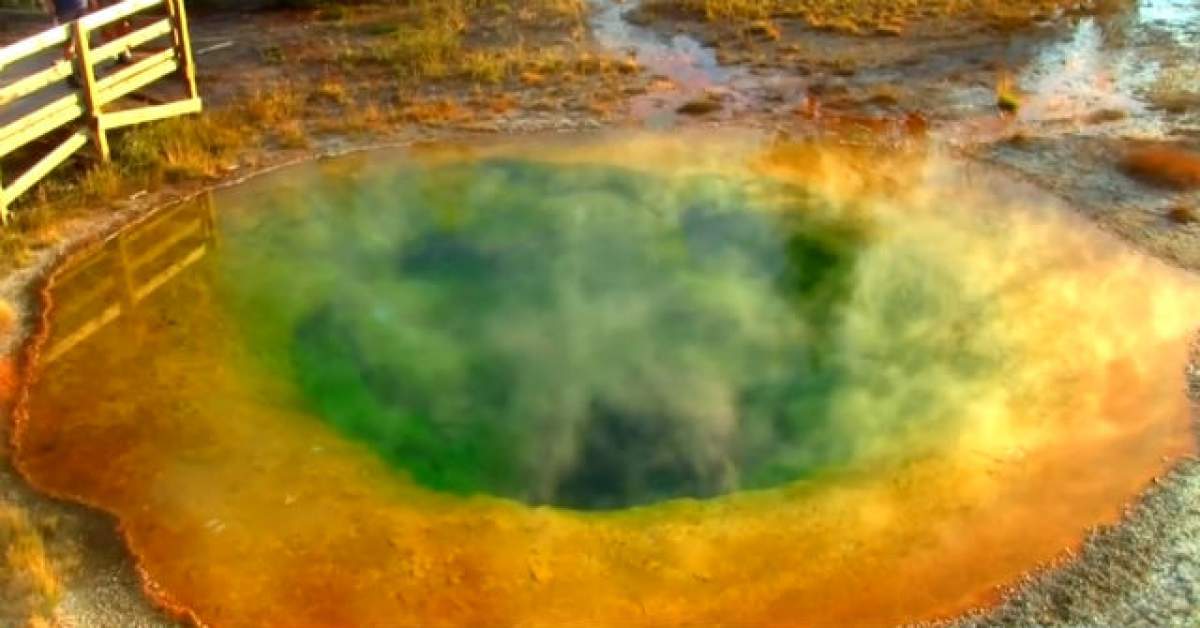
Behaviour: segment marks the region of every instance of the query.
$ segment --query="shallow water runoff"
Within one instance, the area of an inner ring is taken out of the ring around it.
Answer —
[[[48,326],[35,342],[33,375],[16,433],[18,465],[40,489],[113,512],[161,602],[215,627],[437,625],[891,625],[946,617],[994,601],[998,589],[1077,546],[1092,526],[1113,522],[1150,480],[1196,449],[1185,378],[1200,292],[1194,280],[1079,221],[1035,191],[931,155],[876,155],[724,132],[716,135],[616,135],[363,153],[284,169],[160,214],[65,263],[47,288]]]

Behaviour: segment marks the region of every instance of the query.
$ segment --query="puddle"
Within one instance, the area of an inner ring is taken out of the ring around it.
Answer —
[[[1022,122],[1074,122],[1105,110],[1120,111],[1130,115],[1145,114],[1145,108],[1132,95],[1130,60],[1120,51],[1111,51],[1106,44],[1104,33],[1095,18],[1082,19],[1068,41],[1043,52],[1020,77],[1021,85],[1030,95],[1020,110],[1019,117]]]
[[[1126,12],[1083,18],[1076,23],[1061,42],[1045,47],[1019,75],[1018,82],[1027,95],[1019,115],[1021,124],[1042,134],[1116,134],[1128,137],[1161,138],[1171,132],[1172,122],[1155,102],[1155,94],[1163,92],[1162,82],[1170,80],[1173,73],[1191,76],[1175,82],[1187,83],[1172,87],[1193,94],[1197,91],[1194,56],[1200,37],[1196,19],[1200,6],[1190,0],[1144,0]]]
[[[1141,0],[1138,4],[1136,10],[1137,21],[1146,26],[1165,31],[1179,43],[1195,46],[1197,33],[1200,28],[1200,5],[1194,0]]]
[[[511,625],[890,625],[945,617],[994,600],[998,589],[1078,544],[1090,527],[1108,522],[1171,461],[1196,452],[1184,376],[1200,293],[1195,281],[1069,218],[1031,190],[941,162],[767,144],[756,135],[613,136],[416,152],[369,153],[282,170],[169,213],[66,266],[51,285],[49,322],[16,436],[18,464],[39,488],[113,511],[160,594],[212,626]]]
[[[594,0],[594,9],[591,19],[591,28],[593,35],[600,44],[612,50],[623,51],[632,54],[652,73],[664,75],[685,86],[703,87],[726,82],[735,74],[735,70],[721,66],[717,61],[714,49],[706,47],[689,35],[680,33],[669,36],[662,35],[650,28],[636,25],[626,20],[623,15],[637,8],[638,2],[620,2],[616,0]]]
[[[623,2],[616,0],[592,0],[591,30],[598,43],[611,50],[630,54],[652,75],[665,79],[654,84],[650,93],[632,98],[630,104],[631,113],[636,119],[646,120],[651,127],[669,127],[674,125],[676,118],[675,110],[690,99],[702,96],[708,91],[730,101],[727,105],[734,105],[746,99],[735,90],[724,89],[748,75],[741,68],[720,65],[717,60],[715,49],[704,45],[693,37],[684,33],[665,35],[651,28],[637,25],[626,20],[624,16],[638,7],[638,2]]]

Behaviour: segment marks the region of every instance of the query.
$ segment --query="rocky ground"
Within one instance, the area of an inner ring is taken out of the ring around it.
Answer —
[[[29,322],[30,286],[71,243],[198,190],[296,159],[365,145],[455,140],[488,135],[626,127],[746,126],[789,137],[872,146],[917,142],[1036,183],[1134,246],[1193,271],[1200,271],[1200,156],[1200,87],[1200,6],[1169,0],[1145,0],[1015,14],[899,15],[851,25],[817,12],[709,20],[690,3],[596,1],[573,16],[567,3],[531,3],[537,10],[487,14],[455,27],[456,44],[413,53],[392,48],[396,35],[426,19],[387,4],[335,11],[199,13],[193,19],[202,90],[212,115],[243,124],[254,141],[223,144],[169,172],[121,169],[101,192],[85,187],[109,170],[85,162],[39,193],[6,241],[0,295],[10,305],[0,312],[0,349],[16,351]],[[1147,492],[1119,525],[1096,531],[1075,557],[1019,583],[999,607],[951,622],[960,626],[1200,626],[1200,464],[1188,460]],[[8,467],[0,465],[0,505],[18,514],[0,518],[0,545],[36,538],[22,565],[44,565],[50,576],[39,579],[0,576],[0,624],[99,626],[163,626],[173,624],[141,597],[135,570],[123,554],[114,521],[76,507],[46,500],[27,490]],[[7,17],[0,25],[0,42],[36,31],[45,22]],[[0,365],[0,393],[12,392],[11,372],[12,361]]]

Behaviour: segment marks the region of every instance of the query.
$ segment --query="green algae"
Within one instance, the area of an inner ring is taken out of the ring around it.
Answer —
[[[915,253],[894,269],[895,281],[870,286],[867,317],[895,338],[866,344],[845,326],[847,308],[863,307],[862,265],[897,262],[869,254],[879,245],[870,220],[855,211],[780,182],[693,175],[670,177],[608,166],[563,165],[500,159],[425,166],[413,163],[347,180],[318,179],[271,201],[288,207],[254,219],[252,228],[232,228],[222,256],[226,291],[248,341],[267,368],[290,373],[308,407],[426,487],[458,494],[483,493],[577,508],[611,508],[775,486],[854,462],[865,444],[941,428],[937,393],[917,386],[865,426],[835,421],[839,405],[858,395],[890,395],[895,379],[873,373],[880,359],[912,371],[952,368],[960,379],[987,377],[996,347],[963,341],[962,335],[925,333],[987,315],[986,300],[969,297],[958,278]]]

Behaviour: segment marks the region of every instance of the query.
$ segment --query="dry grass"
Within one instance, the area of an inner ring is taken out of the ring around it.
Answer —
[[[189,179],[215,177],[232,159],[234,154],[243,144],[244,139],[239,131],[241,127],[221,124],[225,116],[207,115],[201,117],[176,119],[135,129],[119,141],[117,154],[126,177],[143,185],[154,185],[164,182],[176,182]]]
[[[853,34],[876,33],[899,34],[911,23],[932,18],[957,19],[977,19],[1001,28],[1021,27],[1033,20],[1049,16],[1062,9],[1074,10],[1087,8],[1095,4],[1081,0],[983,0],[975,1],[953,0],[647,0],[647,10],[661,14],[680,13],[702,17],[711,21],[733,20],[742,21],[762,21],[777,18],[796,18],[804,21],[812,27]]]
[[[1200,72],[1194,67],[1174,67],[1161,72],[1148,92],[1147,98],[1152,105],[1158,108],[1171,113],[1183,113],[1200,106]]]
[[[25,513],[9,505],[0,504],[0,565],[4,565],[0,572],[0,626],[53,626],[53,613],[62,592],[62,585],[56,570],[47,554],[41,533],[31,522]]]
[[[310,100],[323,101],[342,106],[349,104],[351,100],[347,85],[342,80],[331,77],[324,77],[317,85],[309,97]]]
[[[581,34],[585,8],[584,0],[532,0],[516,3],[505,0],[418,0],[407,5],[403,10],[374,15],[367,11],[350,12],[341,16],[342,25],[359,33],[359,37],[344,37],[335,49],[333,58],[345,72],[353,72],[358,65],[389,67],[400,81],[408,83],[466,76],[480,82],[494,84],[511,75],[514,62],[498,51],[521,46],[520,34],[530,29],[544,29]]]
[[[292,150],[305,150],[312,147],[313,143],[304,124],[299,120],[288,120],[279,124],[276,129],[276,136],[279,143],[282,148]]]
[[[464,120],[470,117],[471,113],[453,100],[443,98],[430,100],[420,99],[414,100],[401,106],[397,112],[397,119],[404,122],[429,124],[436,125]]]
[[[325,117],[313,122],[313,129],[319,133],[359,135],[364,136],[384,136],[396,125],[398,115],[393,106],[374,102],[366,102],[361,104],[351,104],[342,110],[341,116],[333,117]]]
[[[1129,175],[1152,185],[1178,190],[1200,188],[1200,153],[1168,145],[1157,145],[1130,150],[1121,161],[1120,168]]]
[[[461,37],[463,26],[452,20],[447,20],[412,26],[406,26],[397,31],[379,52],[383,60],[387,62],[403,77],[422,79],[441,78],[449,75],[456,60],[461,57],[462,42]]]
[[[611,61],[605,64],[591,64],[592,57],[582,52],[555,47],[532,49],[522,44],[510,47],[485,49],[472,52],[462,58],[461,76],[477,83],[495,85],[510,81],[515,81],[527,86],[539,86],[559,81],[568,82],[573,79],[576,72],[601,73],[614,70],[619,65]]]
[[[414,86],[443,79],[463,79],[477,84],[496,85],[517,79],[524,73],[554,74],[569,69],[572,61],[587,55],[578,47],[560,45],[533,48],[521,41],[494,43],[469,43],[463,27],[451,19],[428,25],[404,26],[381,41],[360,45],[343,44],[334,52],[334,59],[346,74],[353,74],[361,66],[385,67],[391,70],[400,85]]]
[[[244,117],[245,122],[266,130],[281,122],[294,118],[299,110],[301,100],[297,92],[292,86],[285,84],[275,84],[256,90],[238,104],[239,113]]]
[[[91,201],[105,201],[115,197],[121,192],[124,182],[119,168],[111,162],[98,164],[85,171],[79,181],[79,194],[85,199]]]

